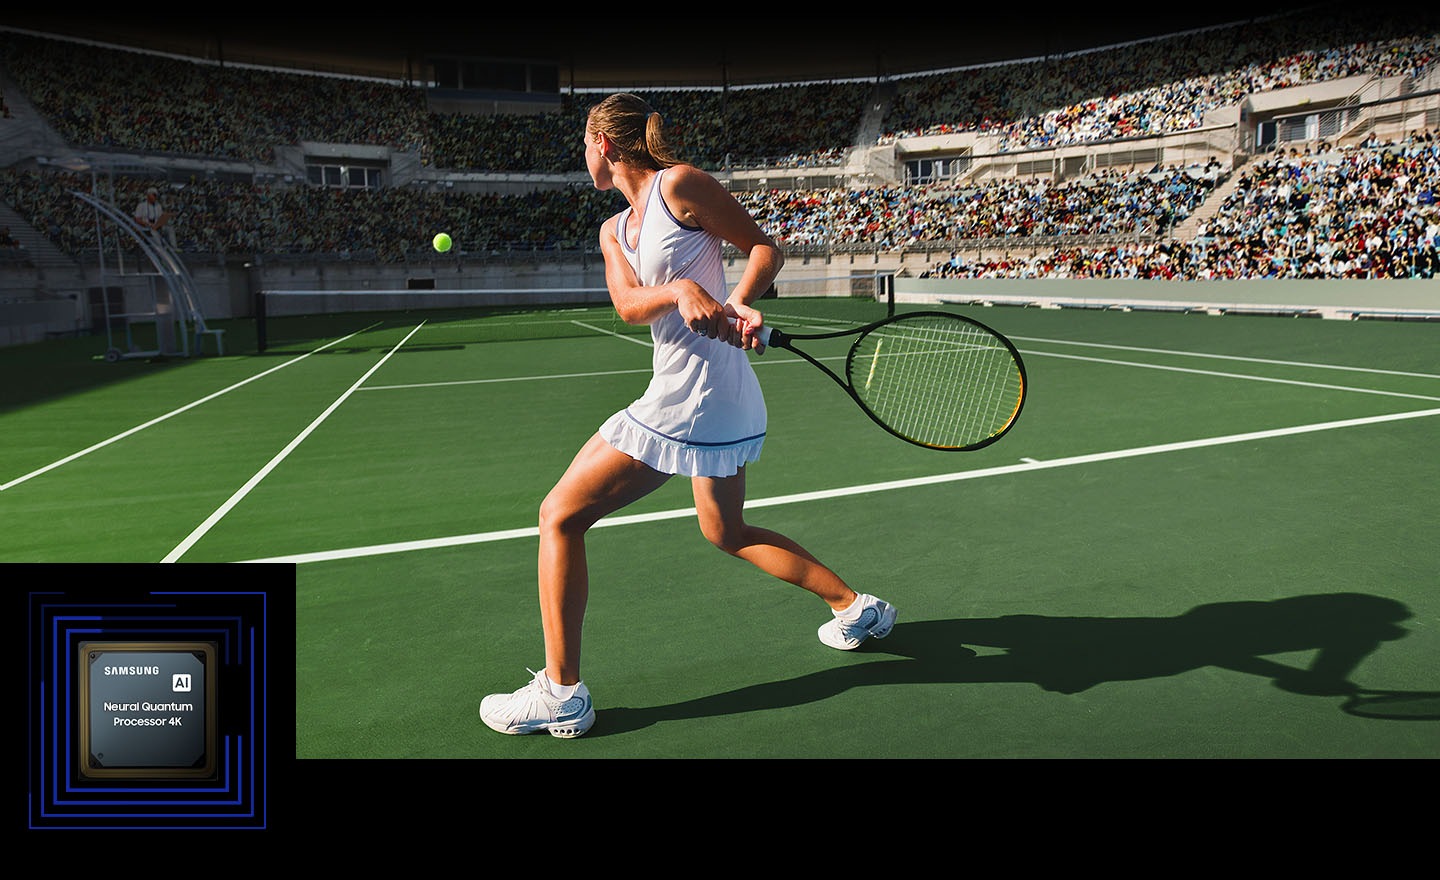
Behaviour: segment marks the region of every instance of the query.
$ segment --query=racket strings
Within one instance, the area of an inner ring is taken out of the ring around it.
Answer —
[[[979,443],[1004,431],[1017,413],[1023,393],[1023,374],[1010,349],[988,330],[956,316],[929,316],[900,319],[861,338],[852,351],[849,368],[855,393],[877,418],[906,439],[937,448],[961,448]]]

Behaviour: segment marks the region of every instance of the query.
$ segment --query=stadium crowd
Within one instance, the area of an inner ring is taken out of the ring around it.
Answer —
[[[1279,278],[1434,278],[1440,267],[1440,212],[1436,206],[1436,189],[1440,182],[1440,132],[1426,130],[1389,144],[1374,139],[1352,148],[1329,148],[1308,155],[1295,150],[1254,160],[1239,174],[1236,187],[1190,239],[1087,249],[1060,247],[1035,257],[966,261],[958,254],[926,271],[924,277],[970,278],[1007,277],[1130,278],[1180,280]]]
[[[81,147],[264,163],[273,162],[275,145],[314,142],[377,145],[416,153],[424,165],[447,170],[530,173],[570,173],[581,167],[578,134],[594,95],[562,93],[559,111],[529,114],[472,115],[431,112],[424,89],[385,81],[349,79],[207,64],[81,44],[24,33],[0,31],[0,55],[10,76],[67,141]],[[852,143],[872,85],[865,83],[821,83],[810,85],[779,85],[722,91],[695,89],[641,92],[662,114],[688,122],[676,131],[679,147],[699,166],[716,169],[731,161],[772,161],[796,165],[834,163]]]
[[[956,186],[949,183],[860,189],[773,190],[738,194],[744,203],[783,244],[900,250],[921,247],[952,248],[955,256],[928,269],[931,276],[1215,278],[1434,276],[1436,134],[1422,130],[1396,142],[1258,156],[1240,171],[1236,187],[1216,212],[1182,241],[1170,238],[1227,177],[1218,165],[1101,171],[1063,181],[1017,178]],[[588,95],[562,94],[559,112],[481,117],[430,112],[422,90],[388,83],[211,65],[0,31],[0,55],[9,76],[64,138],[79,147],[271,163],[276,145],[306,141],[387,145],[442,169],[527,173],[576,173]],[[1283,26],[1210,29],[1120,48],[900,79],[878,143],[904,136],[975,130],[998,135],[1007,150],[1187,130],[1250,92],[1359,74],[1418,75],[1440,59],[1440,35],[1425,28],[1387,32],[1361,16],[1287,21]],[[168,182],[165,199],[181,251],[329,254],[396,262],[411,258],[442,219],[463,252],[591,248],[602,219],[622,207],[615,197],[583,185],[508,196],[413,187],[335,188],[196,176]],[[835,165],[855,138],[875,84],[836,82],[717,90],[685,89],[641,93],[663,114],[689,123],[675,132],[683,155],[712,170],[759,161],[795,165]],[[62,171],[12,168],[0,175],[0,197],[69,254],[96,248],[93,214],[71,193],[91,188],[90,177]],[[1061,241],[1024,257],[965,261],[965,240]],[[120,176],[113,181],[115,204],[133,205],[154,180]],[[1066,236],[1131,236],[1133,241],[1104,248],[1065,246]]]
[[[1414,76],[1440,60],[1440,35],[1428,33],[1419,23],[1401,24],[1358,8],[1347,15],[1315,16],[1272,26],[1209,29],[1102,51],[941,73],[904,81],[888,111],[882,143],[901,137],[979,131],[999,138],[999,151],[1040,148],[1201,128],[1210,112],[1236,104],[1249,94],[1355,76]]]
[[[0,54],[11,77],[67,140],[78,145],[269,163],[275,145],[311,141],[384,145],[417,153],[426,165],[452,170],[565,173],[577,168],[576,134],[593,95],[562,93],[559,113],[483,116],[429,112],[423,89],[393,83],[217,66],[0,30]],[[1108,49],[894,80],[898,91],[886,111],[878,144],[903,136],[960,132],[996,133],[1007,151],[1199,128],[1208,112],[1259,91],[1356,75],[1415,75],[1440,59],[1440,36],[1413,22],[1409,30],[1361,11],[1347,17],[1302,17],[1273,24],[1249,23]],[[805,165],[834,163],[853,144],[873,83],[844,81],[758,87],[641,91],[662,114],[688,122],[676,135],[690,160],[708,169],[758,162]]]
[[[886,251],[957,239],[1160,233],[1189,216],[1221,178],[1217,162],[1188,168],[1173,167],[1146,173],[1106,169],[1071,182],[1053,183],[1046,179],[999,179],[959,188],[947,184],[855,190],[836,189],[742,193],[738,197],[767,230],[784,244],[868,245]]]

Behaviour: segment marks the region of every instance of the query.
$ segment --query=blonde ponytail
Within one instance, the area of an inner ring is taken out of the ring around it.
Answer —
[[[657,170],[682,163],[666,139],[663,117],[638,96],[627,93],[617,93],[609,96],[591,108],[587,117],[587,128],[593,132],[605,134],[615,147],[615,160],[646,168]]]

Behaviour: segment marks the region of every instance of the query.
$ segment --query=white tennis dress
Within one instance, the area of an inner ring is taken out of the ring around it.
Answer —
[[[767,427],[767,412],[762,391],[746,350],[692,332],[676,309],[650,325],[654,342],[653,377],[642,397],[608,419],[600,428],[600,435],[615,448],[663,473],[691,476],[726,477],[759,458]],[[617,233],[623,250],[642,285],[657,286],[681,277],[693,279],[722,304],[728,295],[719,237],[701,228],[683,224],[671,214],[660,192],[664,170],[653,177],[635,250],[629,247],[626,229],[634,214],[630,207],[618,214]]]

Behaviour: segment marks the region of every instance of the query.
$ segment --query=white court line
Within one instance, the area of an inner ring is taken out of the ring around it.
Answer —
[[[1068,354],[1023,350],[1022,356],[1049,357],[1227,378],[1292,385],[1329,390],[1338,390],[1366,394],[1410,398],[1428,401],[1440,401],[1440,397],[1382,390],[1224,372]],[[576,378],[650,372],[649,368],[635,370],[605,371],[467,380],[399,385],[371,386],[360,390],[373,391],[461,385]],[[754,366],[805,363],[799,357],[787,357],[768,361],[754,360]],[[821,361],[845,361],[846,355],[815,358]],[[1346,370],[1353,368],[1320,365],[1293,364],[1297,366],[1315,366],[1324,368]],[[1411,374],[1395,373],[1399,375],[1424,377],[1423,374]],[[1270,361],[1275,364],[1286,364],[1290,362]],[[1116,349],[1120,346],[1104,346]]]
[[[345,392],[333,402],[327,408],[225,502],[160,561],[166,563],[174,563],[202,537],[282,461],[332,413],[371,375],[378,369],[423,326],[423,322],[409,332],[401,341],[374,364]]]
[[[1013,336],[1011,341],[1023,341],[1119,350],[1125,351],[1238,361],[1308,368],[1336,370],[1408,377],[1440,379],[1440,375],[1328,364],[1302,362],[1176,350],[1172,350],[1043,338]]]
[[[0,492],[11,488],[40,475],[69,463],[118,441],[169,419],[265,376],[299,362],[313,354],[344,341],[369,329],[365,328],[349,335],[325,344],[316,349],[250,377],[125,431],[6,483],[0,485]]]
[[[1024,356],[1052,357],[1149,369],[1290,385],[1330,390],[1336,390],[1377,395],[1409,398],[1428,401],[1440,401],[1440,397],[1349,386],[1335,385],[1252,375],[1231,373],[1173,366],[1046,352],[1024,351]]]
[[[446,381],[440,382],[414,383],[394,385],[372,385],[358,390],[365,391],[395,390],[481,384],[533,381],[558,379],[583,378],[643,373],[647,375],[653,373],[653,366],[637,369],[598,371],[497,378]]]
[[[422,388],[566,379],[635,374],[652,375],[653,367],[622,370],[594,371],[585,372],[477,379],[391,385],[373,385],[364,387],[359,391],[379,391],[417,389]],[[800,364],[805,362],[797,356],[782,356],[764,361],[755,361],[754,366],[759,367],[771,365]],[[843,355],[817,358],[818,360],[842,361],[847,358]]]
[[[620,333],[580,321],[572,319],[571,323],[584,328],[604,334],[611,335],[623,340],[644,346],[653,348],[653,341],[651,341],[634,336]]]
[[[750,500],[746,502],[745,509],[778,506],[903,489],[996,476],[1217,446],[1439,415],[1440,408],[1436,408],[1260,431],[1066,457],[1043,462],[1028,460],[1023,463],[966,471]],[[309,563],[389,554],[538,536],[538,527],[529,527],[490,532],[265,558],[242,561],[250,563]],[[595,523],[594,528],[628,525],[696,516],[695,507],[641,514],[606,517]]]

